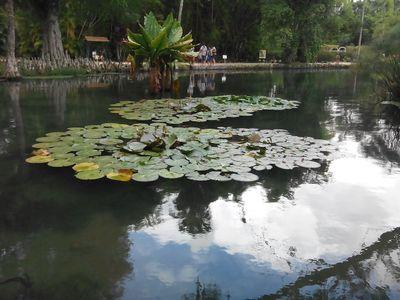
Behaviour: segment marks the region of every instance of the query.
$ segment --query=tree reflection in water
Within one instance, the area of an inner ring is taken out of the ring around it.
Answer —
[[[230,295],[222,295],[222,292],[218,285],[214,283],[208,283],[208,284],[200,282],[200,281],[199,277],[196,282],[196,291],[193,293],[188,293],[184,294],[181,298],[183,300],[221,300],[225,299],[229,300],[230,299]]]
[[[351,257],[342,262],[320,269],[318,269],[304,276],[300,276],[296,281],[279,289],[276,293],[264,296],[262,299],[287,299],[288,297],[294,299],[312,298],[325,299],[383,299],[396,298],[396,292],[390,290],[390,286],[386,289],[375,284],[383,280],[382,285],[398,282],[400,281],[400,227],[381,235],[378,241],[363,249],[360,254]]]
[[[215,231],[212,212],[213,205],[225,201],[244,213],[232,216],[241,222],[251,224],[246,213],[244,194],[255,187],[264,192],[262,202],[290,202],[296,204],[295,192],[304,185],[330,183],[329,163],[317,170],[296,169],[288,171],[276,169],[260,173],[260,182],[252,184],[225,182],[192,183],[183,179],[174,181],[161,180],[153,184],[133,185],[116,184],[108,182],[86,183],[76,181],[69,170],[56,170],[38,166],[25,166],[24,158],[35,138],[47,132],[112,120],[107,108],[114,101],[135,97],[139,99],[148,96],[140,87],[146,83],[129,82],[125,77],[97,77],[85,79],[74,79],[55,81],[30,81],[5,87],[0,101],[5,109],[0,110],[0,165],[4,171],[0,179],[0,281],[27,273],[32,283],[30,299],[63,299],[67,298],[102,299],[119,299],[124,293],[124,279],[144,276],[136,273],[130,250],[135,252],[135,240],[129,236],[130,232],[139,232],[163,223],[167,214],[176,220],[177,231],[196,238]],[[347,90],[353,91],[353,82],[335,73],[322,75],[314,73],[278,72],[271,74],[248,74],[245,86],[241,85],[242,79],[233,75],[221,86],[219,78],[220,74],[210,74],[205,82],[203,74],[182,78],[181,95],[186,95],[186,83],[199,84],[202,90],[215,84],[215,93],[268,94],[272,91],[279,96],[304,101],[297,112],[261,113],[249,118],[239,118],[222,125],[237,127],[286,128],[293,134],[327,138],[334,136],[339,141],[354,140],[360,144],[365,155],[385,163],[390,162],[394,165],[399,162],[399,125],[386,114],[380,115],[378,109],[369,107],[363,95],[370,92],[366,89],[359,98],[348,99]],[[329,265],[324,262],[315,262],[316,270],[300,278],[269,297],[288,295],[295,297],[336,297],[341,298],[391,296],[390,291],[380,288],[386,283],[399,282],[399,231],[397,229],[382,235],[379,241],[367,247],[359,254],[337,264]],[[214,283],[208,284],[198,282],[195,292],[183,295],[188,299],[226,299],[228,294]],[[12,299],[26,292],[20,284],[0,285],[0,299]],[[381,285],[374,279],[382,275],[382,270],[387,274]],[[365,89],[360,79],[356,89]],[[197,87],[193,92],[193,97],[201,94]],[[198,125],[215,127],[217,123]],[[259,237],[264,246],[266,239]],[[295,256],[296,249],[290,248]]]

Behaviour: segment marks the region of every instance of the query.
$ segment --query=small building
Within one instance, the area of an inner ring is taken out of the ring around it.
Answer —
[[[106,37],[96,36],[84,36],[84,38],[86,46],[86,57],[91,58],[95,60],[102,60],[107,56],[107,52],[109,52],[109,44],[110,40]]]

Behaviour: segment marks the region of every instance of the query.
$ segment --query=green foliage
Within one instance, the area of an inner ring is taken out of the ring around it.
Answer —
[[[327,18],[331,13],[333,1],[327,0],[307,1],[271,0],[267,0],[262,7],[262,23],[263,35],[265,36],[264,45],[267,49],[272,49],[272,53],[278,55],[288,62],[299,61],[304,62],[313,60],[319,49],[323,41],[323,25]]]
[[[361,22],[361,17],[358,12],[359,12],[359,4],[349,0],[338,0],[334,2],[334,8],[329,16],[322,25],[324,34],[324,42],[328,42],[333,44],[348,45],[356,45],[358,42],[358,38]]]
[[[333,62],[338,60],[338,54],[335,52],[328,51],[323,49],[321,49],[318,53],[316,57],[316,61],[319,62]]]
[[[381,24],[374,35],[374,39],[371,44],[378,54],[394,55],[400,53],[400,15],[386,20],[384,24]]]
[[[256,60],[258,57],[258,51],[260,48],[260,38],[261,8],[262,0],[212,0],[208,1],[196,0],[185,0],[182,22],[184,28],[188,30],[192,30],[194,39],[197,43],[209,46],[216,46],[219,55],[227,54],[229,60]],[[170,3],[177,3],[180,1],[167,1]],[[168,8],[172,6],[169,4]]]
[[[259,49],[267,49],[268,56],[289,62],[298,61],[312,61],[321,59],[320,47],[324,44],[357,45],[361,24],[361,16],[364,5],[365,17],[363,36],[363,45],[371,45],[373,50],[377,49],[382,53],[392,53],[398,46],[397,26],[400,21],[400,0],[366,0],[362,1],[344,0],[301,0],[297,1],[281,0],[185,0],[182,18],[182,26],[185,31],[192,31],[193,39],[196,43],[217,47],[218,55],[227,54],[229,60],[256,60]],[[137,21],[149,11],[154,11],[154,15],[159,19],[171,13],[177,16],[179,1],[155,0],[33,0],[16,0],[16,12],[17,56],[36,57],[41,55],[43,22],[45,13],[52,2],[59,6],[58,14],[64,47],[73,58],[88,55],[84,39],[84,35],[104,36],[109,38],[111,42],[107,45],[98,46],[106,50],[106,57],[117,59],[125,59],[127,55],[121,41],[126,37],[126,28],[130,28],[135,32],[141,31]],[[6,25],[4,15],[0,10],[0,54],[5,55],[5,41]],[[392,42],[385,37],[389,34],[394,38]],[[345,60],[352,60],[346,54]]]
[[[150,67],[164,67],[175,61],[186,61],[189,56],[194,54],[189,51],[195,46],[192,43],[193,41],[191,33],[183,35],[183,30],[179,22],[175,20],[171,13],[162,24],[158,22],[153,13],[148,13],[144,19],[144,25],[140,25],[140,33],[134,33],[128,30],[127,38],[128,40],[127,45],[132,49],[133,55],[136,61],[148,60]]]
[[[385,98],[388,100],[400,102],[400,56],[392,56],[383,61],[381,68],[378,74],[381,83],[385,94]]]

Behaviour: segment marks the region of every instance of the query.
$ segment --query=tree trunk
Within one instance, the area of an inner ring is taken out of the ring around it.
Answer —
[[[161,77],[161,71],[159,66],[152,66],[154,67],[150,67],[149,74],[149,79],[150,89],[152,93],[156,94],[160,93],[162,89]]]
[[[45,58],[56,61],[65,59],[65,55],[62,42],[62,38],[59,23],[58,17],[59,9],[59,0],[48,0],[46,9],[45,14],[45,20],[43,24],[43,30],[42,37],[43,41],[42,50],[42,54],[43,58]]]
[[[180,0],[179,11],[178,16],[178,20],[181,24],[182,17],[182,13],[183,9],[184,0]]]
[[[14,8],[14,4],[13,0],[7,0],[5,5],[6,9],[8,26],[7,39],[7,53],[6,66],[4,76],[8,79],[18,79],[20,76],[16,59],[15,54],[15,21]]]

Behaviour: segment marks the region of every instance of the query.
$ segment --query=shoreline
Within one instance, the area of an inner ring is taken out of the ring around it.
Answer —
[[[201,64],[197,63],[190,65],[186,63],[176,63],[176,71],[229,71],[257,71],[280,70],[338,70],[349,69],[357,64],[353,63],[347,62],[335,62],[333,63],[293,63],[289,64],[277,63],[218,63],[211,65]],[[63,74],[53,75],[45,75],[22,76],[19,80],[51,79],[53,79],[85,78],[86,77],[108,75],[129,75],[128,72],[95,72],[91,73],[72,75],[68,74],[62,75]],[[8,82],[4,78],[0,78],[0,82]]]
[[[197,63],[190,65],[178,65],[176,68],[181,69],[202,70],[260,70],[283,69],[348,69],[357,64],[348,62],[330,62],[328,63],[293,63],[289,64],[277,63],[218,63],[211,65],[201,64]]]

